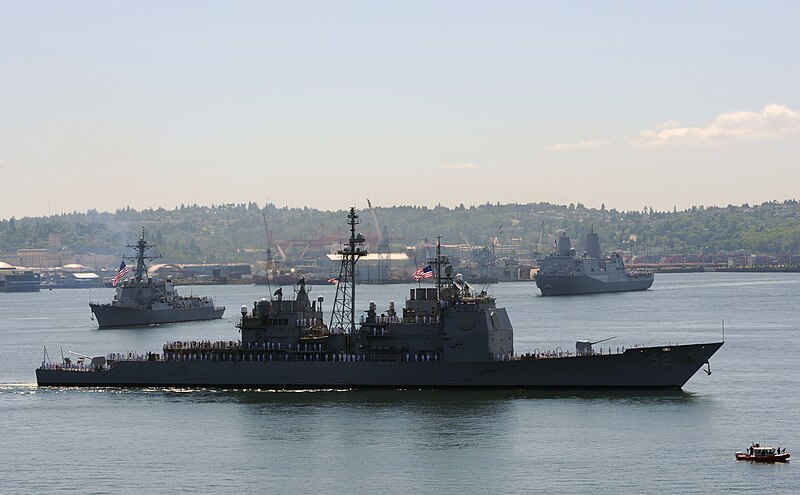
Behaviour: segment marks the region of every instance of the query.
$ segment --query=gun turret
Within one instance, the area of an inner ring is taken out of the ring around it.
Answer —
[[[595,344],[607,341],[616,338],[616,336],[611,337],[592,342],[587,340],[576,341],[576,354],[581,355],[591,355],[593,352],[592,346]]]

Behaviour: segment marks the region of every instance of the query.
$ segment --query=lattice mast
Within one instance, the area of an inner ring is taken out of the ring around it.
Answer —
[[[436,285],[439,299],[447,298],[446,297],[444,289],[452,287],[452,270],[448,256],[443,256],[441,253],[441,236],[437,237],[436,254],[435,258],[429,261],[429,264],[433,267],[436,279]]]
[[[337,284],[337,290],[329,329],[340,328],[345,332],[351,334],[355,333],[355,265],[359,258],[366,255],[367,251],[363,246],[365,239],[361,233],[355,234],[355,226],[359,224],[358,216],[355,212],[355,207],[351,207],[348,217],[348,222],[351,231],[349,241],[336,253],[342,256],[341,266]]]

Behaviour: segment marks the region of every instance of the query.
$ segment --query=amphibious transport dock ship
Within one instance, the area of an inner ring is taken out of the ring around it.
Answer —
[[[592,231],[586,237],[587,249],[583,256],[578,257],[571,245],[570,239],[563,231],[556,241],[556,251],[542,259],[535,281],[543,296],[585,294],[647,290],[653,284],[654,276],[651,271],[625,269],[621,256],[617,252],[608,257],[601,254],[598,235]]]
[[[144,231],[136,246],[127,245],[136,251],[136,256],[123,258],[136,262],[135,276],[117,284],[116,293],[111,303],[90,303],[91,310],[96,318],[100,328],[145,325],[215,319],[221,318],[225,310],[224,306],[216,307],[210,297],[180,296],[169,280],[156,280],[146,276],[146,262],[157,258],[157,256],[146,256],[147,251],[156,246],[145,242]],[[119,277],[127,272],[122,264]]]
[[[402,310],[397,311],[392,302],[380,311],[374,302],[357,321],[355,310],[354,265],[366,252],[362,235],[354,232],[359,219],[352,207],[349,214],[350,238],[340,251],[342,263],[330,324],[323,323],[322,298],[310,299],[304,280],[299,281],[293,297],[284,299],[281,291],[255,302],[252,308],[241,307],[241,341],[166,342],[161,351],[141,355],[112,354],[71,361],[51,362],[46,358],[36,373],[39,386],[206,387],[276,389],[424,388],[681,388],[724,343],[717,343],[631,348],[616,352],[597,352],[589,341],[579,341],[574,352],[516,354],[513,345],[513,329],[505,308],[496,307],[495,299],[483,291],[475,292],[458,274],[453,275],[449,260],[438,251],[431,264],[435,274],[436,287],[412,288]]]

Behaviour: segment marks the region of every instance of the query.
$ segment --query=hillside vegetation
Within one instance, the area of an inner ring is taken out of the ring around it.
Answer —
[[[574,238],[580,238],[592,228],[600,234],[604,249],[623,249],[638,254],[654,250],[671,253],[689,253],[743,252],[773,254],[800,254],[800,206],[795,199],[781,202],[774,201],[752,206],[696,207],[682,211],[654,212],[652,208],[623,212],[612,209],[589,209],[580,204],[566,206],[543,203],[442,207],[397,206],[360,210],[361,231],[372,243],[370,250],[377,248],[378,228],[388,234],[388,241],[395,250],[440,236],[443,243],[468,243],[473,246],[487,246],[495,237],[500,244],[516,243],[531,251],[550,250],[557,231],[564,230]],[[108,213],[94,211],[0,221],[0,252],[12,252],[21,248],[47,248],[50,233],[60,234],[63,248],[78,253],[116,254],[124,251],[124,245],[136,242],[144,226],[148,240],[155,242],[166,259],[176,262],[250,262],[263,259],[266,239],[261,207],[255,203],[204,206],[194,205],[167,210],[162,208],[139,211],[127,208]],[[269,203],[265,210],[274,243],[326,239],[332,244],[348,236],[346,211],[322,211],[309,208],[281,208]]]

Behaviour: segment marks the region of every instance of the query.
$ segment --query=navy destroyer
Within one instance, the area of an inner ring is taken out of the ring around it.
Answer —
[[[515,354],[512,325],[505,309],[496,305],[495,299],[483,291],[476,291],[457,274],[453,274],[449,261],[438,249],[430,265],[435,274],[435,287],[413,287],[401,310],[391,302],[380,311],[374,302],[356,319],[354,267],[359,258],[367,254],[362,234],[354,232],[359,219],[353,207],[349,211],[350,239],[338,252],[342,257],[339,281],[329,325],[323,321],[323,298],[310,299],[303,279],[297,283],[292,297],[283,298],[282,290],[241,308],[241,340],[167,342],[160,351],[143,354],[112,354],[51,363],[46,352],[42,365],[35,371],[39,386],[200,387],[267,389],[435,388],[681,388],[710,358],[724,342],[632,348],[605,352],[593,346],[598,342],[578,341],[575,351]]]
[[[91,302],[90,307],[100,328],[133,326],[215,319],[222,318],[225,306],[215,306],[211,297],[180,296],[170,281],[147,277],[146,262],[156,260],[159,256],[148,256],[146,252],[156,246],[145,241],[143,228],[141,237],[136,245],[126,245],[136,251],[136,256],[126,256],[115,279],[116,291],[114,298],[110,303],[101,303]],[[120,277],[128,272],[124,263],[125,259],[136,262],[134,276],[118,283]]]
[[[576,256],[575,249],[571,247],[571,240],[564,232],[557,238],[555,251],[542,259],[535,281],[543,296],[601,293],[647,290],[653,284],[654,278],[652,271],[644,270],[626,270],[621,256],[616,252],[608,256],[601,256],[598,234],[592,231],[586,237],[586,252],[580,257]]]

